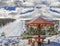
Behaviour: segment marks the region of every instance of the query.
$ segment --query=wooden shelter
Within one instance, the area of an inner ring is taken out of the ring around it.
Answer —
[[[37,18],[31,21],[26,23],[26,25],[31,26],[36,26],[38,31],[38,42],[40,42],[40,32],[42,27],[45,26],[53,26],[54,24],[54,23],[46,20],[40,17]]]

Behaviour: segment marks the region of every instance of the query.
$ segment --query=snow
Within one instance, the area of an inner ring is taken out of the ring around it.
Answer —
[[[24,8],[24,7],[20,7],[20,8],[18,8],[16,7],[16,10],[15,11],[8,11],[4,9],[2,10],[2,13],[0,13],[1,15],[0,16],[2,15],[2,17],[5,17],[6,16],[7,17],[15,18],[16,19],[16,17],[12,17],[12,16],[19,16],[18,19],[20,16],[23,16],[20,13],[24,13],[23,15],[29,15],[29,16],[32,16],[32,18],[34,18],[34,16],[31,15],[35,15],[36,16],[36,15],[39,16],[41,13],[40,12],[42,12],[43,16],[45,16],[45,19],[47,17],[50,16],[50,18],[54,18],[55,17],[55,18],[58,18],[60,14],[59,13],[60,13],[60,9],[59,8],[50,8],[50,6],[54,6],[52,4],[54,4],[56,6],[58,5],[59,6],[59,2],[57,0],[50,0],[49,2],[48,0],[41,0],[39,1],[39,0],[36,1],[36,0],[33,1],[31,0],[30,2],[29,0],[25,0],[26,2],[24,2],[22,4],[26,4],[27,1],[27,6],[32,6],[31,4],[32,3],[32,4],[35,4],[33,5],[34,6],[34,8],[32,7],[32,8]],[[44,1],[45,2],[49,3],[49,6],[47,6],[47,4],[40,3]],[[29,12],[29,10],[34,9],[34,11],[31,11],[32,13]],[[14,15],[13,14],[9,14],[13,12],[14,13]],[[36,10],[38,6],[38,10]],[[56,10],[56,12],[52,12]],[[36,3],[40,2],[39,4]],[[14,2],[14,1],[11,1],[11,2]],[[4,14],[2,15],[3,12]],[[19,13],[19,11],[21,12]],[[15,13],[17,14],[15,15]],[[28,3],[30,3],[28,4]],[[58,4],[56,5],[56,4]],[[39,5],[41,5],[39,6]],[[34,13],[36,13],[34,14]],[[5,14],[7,14],[5,15]],[[22,0],[21,0],[22,1]],[[10,2],[10,1],[9,1]],[[54,3],[55,3],[55,4]],[[29,5],[30,4],[30,5]],[[10,6],[11,7],[11,6]],[[49,9],[50,8],[50,9]],[[51,10],[52,9],[52,10]],[[55,14],[56,14],[56,15]],[[58,14],[59,14],[59,15]],[[54,16],[55,15],[55,16]],[[58,15],[58,16],[57,15]],[[0,18],[1,18],[1,17]]]
[[[9,23],[4,26],[0,27],[0,36],[2,32],[5,32],[6,37],[11,36],[21,36],[26,29],[25,24],[25,20],[31,20],[38,17],[41,17],[45,19],[52,20],[60,20],[60,2],[59,0],[0,0],[0,18],[5,19],[3,18],[8,18],[17,19],[14,21]],[[60,43],[60,35],[54,35],[56,36],[48,37],[44,40],[47,41],[49,38],[50,40],[50,41],[58,43]],[[1,44],[3,40],[3,43],[8,43],[6,42],[11,43],[9,42],[14,43],[16,40],[16,42],[20,42],[15,39],[8,38],[0,37],[0,42]],[[19,40],[24,44],[26,41],[27,43],[27,40],[23,41],[25,40]],[[60,31],[60,21],[59,22],[59,26],[58,30]]]
[[[60,34],[57,35],[49,37],[46,37],[46,39],[44,41],[48,42],[46,41],[50,40],[52,42],[60,43]]]
[[[0,36],[0,44],[11,44],[15,43],[16,44],[20,42],[20,39],[19,41],[16,39],[3,36]]]
[[[20,20],[16,20],[16,21],[9,23],[0,29],[0,33],[4,32],[6,36],[21,36],[21,35],[25,30],[25,23],[24,25],[25,22]]]
[[[16,21],[9,23],[0,29],[0,34],[1,32],[5,32],[6,33],[6,36],[11,36],[12,35],[12,36],[18,36],[21,35],[21,32],[24,33],[22,31],[24,31],[24,29],[22,27],[23,27],[24,24],[23,23],[26,23],[24,22],[25,20],[30,20],[39,16],[45,18],[45,19],[49,19],[49,20],[60,20],[60,8],[58,6],[60,6],[60,2],[58,0],[37,0],[37,1],[36,0],[18,0],[16,1],[16,0],[7,0],[5,1],[3,0],[3,1],[1,0],[2,3],[1,4],[6,4],[2,6],[2,5],[0,5],[2,7],[0,8],[0,18],[12,18],[13,19],[13,18],[16,19]],[[19,7],[15,3],[18,3]],[[7,9],[3,7],[8,7]],[[13,6],[13,9],[12,9],[12,6]],[[20,2],[19,4],[18,2]],[[20,3],[22,3],[20,4]],[[9,8],[9,7],[11,7]],[[54,7],[56,7],[54,8]],[[14,25],[12,26],[12,25]],[[3,30],[1,31],[1,30]],[[18,1],[18,2],[17,2]],[[18,19],[19,19],[19,20]],[[24,21],[23,21],[24,20]],[[25,27],[24,27],[25,28]],[[22,28],[22,29],[21,29]],[[20,32],[20,33],[19,33]],[[18,33],[18,34],[17,34]]]

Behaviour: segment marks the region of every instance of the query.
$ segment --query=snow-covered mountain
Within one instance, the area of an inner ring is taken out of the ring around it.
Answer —
[[[54,19],[60,20],[60,6],[59,6],[60,5],[60,0],[0,0],[0,18],[13,18],[13,19],[16,19],[17,20],[11,23],[9,23],[6,25],[4,27],[0,28],[0,34],[1,32],[6,32],[6,34],[7,36],[11,36],[12,35],[12,36],[18,36],[21,35],[21,31],[23,33],[22,31],[24,31],[25,28],[25,25],[24,25],[25,23],[24,22],[26,21],[23,21],[23,20],[30,20],[36,18],[36,17],[40,16],[40,17],[47,19],[47,20],[53,20]],[[14,25],[12,26],[12,25]],[[22,21],[21,20],[22,20]],[[60,23],[60,22],[59,22]],[[23,24],[24,23],[24,24]],[[24,27],[23,26],[24,26]],[[22,27],[23,27],[23,28]],[[59,28],[60,28],[60,27]],[[60,30],[60,29],[59,30]],[[17,34],[18,33],[18,34]]]
[[[60,7],[59,6],[60,5],[60,1],[59,0],[50,0],[50,1],[49,0],[37,0],[37,1],[36,0],[0,0],[0,2],[1,4],[0,4],[0,18],[15,18],[16,20],[17,18],[22,18],[20,16],[29,16],[29,17],[31,18],[31,17],[33,18],[38,16],[42,16],[42,17],[47,18],[49,17],[49,18],[60,18]],[[30,16],[32,16],[30,17]],[[26,18],[28,18],[26,17]],[[3,4],[3,5],[2,5]]]

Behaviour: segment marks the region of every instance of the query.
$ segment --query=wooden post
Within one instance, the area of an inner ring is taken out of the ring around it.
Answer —
[[[37,25],[38,35],[38,42],[40,42],[40,33],[41,29],[40,24]]]

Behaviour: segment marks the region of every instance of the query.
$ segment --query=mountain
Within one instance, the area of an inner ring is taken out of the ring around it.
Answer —
[[[14,21],[16,19],[7,18],[1,19],[0,17],[0,26],[4,26],[6,24]]]
[[[38,16],[42,16],[44,18],[48,18],[48,17],[52,19],[53,18],[58,18],[59,20],[60,16],[60,9],[59,4],[60,6],[60,1],[58,0],[49,0],[51,1],[47,0],[36,0],[38,1],[34,0],[8,0],[4,1],[6,0],[2,0],[0,1],[1,3],[0,7],[1,5],[0,12],[0,18],[16,18],[14,19],[21,18],[19,17],[25,15],[26,16],[27,15],[32,17],[33,18],[37,17]],[[34,11],[31,11],[32,8]],[[3,5],[2,6],[2,4],[3,4]],[[30,11],[30,12],[29,13],[29,11]],[[21,13],[23,14],[20,14]],[[35,13],[35,14],[34,15],[34,13]]]
[[[6,32],[6,34],[7,36],[11,36],[12,35],[12,36],[20,36],[24,32],[25,26],[24,24],[26,23],[23,20],[30,20],[39,17],[39,16],[45,19],[48,19],[48,20],[60,20],[60,1],[59,0],[0,0],[0,19],[8,18],[7,19],[10,18],[10,19],[17,19],[14,22],[12,22],[5,25],[5,26],[2,27],[2,28],[0,28],[2,30],[0,30],[0,34],[1,32]],[[4,21],[6,21],[5,19]],[[10,20],[7,20],[10,21]],[[21,32],[23,32],[21,33]],[[3,20],[2,20],[3,21]],[[4,23],[5,23],[5,22]],[[24,26],[24,27],[23,26]],[[22,28],[23,27],[23,28]],[[59,27],[60,28],[60,27]],[[17,35],[18,34],[18,35]]]

